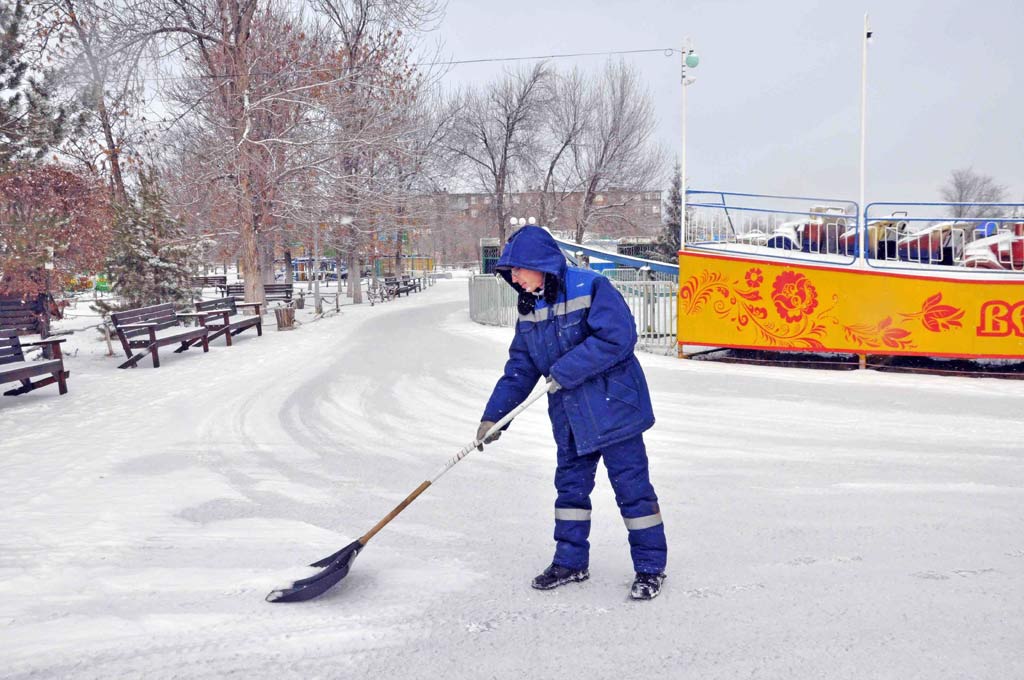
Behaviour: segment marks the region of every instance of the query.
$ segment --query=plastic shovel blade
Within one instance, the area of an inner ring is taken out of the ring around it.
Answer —
[[[364,545],[357,540],[336,553],[334,561],[321,571],[309,577],[295,581],[290,587],[273,591],[267,595],[266,600],[273,603],[282,602],[300,602],[316,598],[334,586],[348,574],[352,564]]]

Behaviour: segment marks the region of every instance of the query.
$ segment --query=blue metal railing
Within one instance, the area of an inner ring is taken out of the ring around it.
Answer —
[[[857,203],[846,199],[697,190],[687,190],[688,221],[684,247],[688,250],[725,251],[776,260],[792,260],[842,266],[857,265],[879,269],[918,269],[923,265],[984,274],[1015,274],[1024,272],[1024,204],[1013,203],[931,202],[872,202],[861,213]],[[866,253],[861,256],[862,240]]]
[[[775,195],[691,189],[687,191],[688,224],[686,229],[685,248],[689,250],[725,250],[735,244],[736,250],[769,258],[817,262],[823,262],[821,256],[826,255],[830,264],[850,266],[855,263],[856,255],[851,246],[855,241],[859,208],[855,201],[837,198]],[[715,202],[701,197],[718,197]]]
[[[1011,203],[933,202],[872,202],[865,206],[864,217],[868,255],[866,262],[869,267],[877,269],[900,269],[915,268],[921,265],[937,265],[980,276],[1024,272],[1024,204]]]

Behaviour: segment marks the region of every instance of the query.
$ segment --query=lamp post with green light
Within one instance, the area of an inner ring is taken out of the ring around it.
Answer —
[[[700,58],[693,48],[691,41],[687,37],[686,44],[681,51],[682,116],[681,155],[680,169],[681,179],[680,250],[685,246],[685,238],[687,195],[686,152],[686,131],[687,89],[696,79],[687,75],[687,69],[696,68],[700,62]]]

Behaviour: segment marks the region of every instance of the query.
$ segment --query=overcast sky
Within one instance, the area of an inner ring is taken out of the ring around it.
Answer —
[[[686,0],[520,0],[500,3],[475,0],[451,0],[439,32],[447,56],[458,59],[676,47],[689,35],[702,59],[688,92],[688,174],[691,188],[858,199],[858,183],[862,15],[868,12],[875,37],[868,52],[867,200],[934,201],[953,168],[972,167],[1007,186],[1009,200],[1024,201],[1024,78],[1024,2],[1009,0],[870,0],[866,2]],[[659,115],[659,140],[674,157],[680,153],[679,55],[644,54],[624,57],[641,68]],[[502,73],[503,63],[455,66],[444,81],[450,86],[483,82]],[[558,60],[559,67],[600,68],[605,56]]]

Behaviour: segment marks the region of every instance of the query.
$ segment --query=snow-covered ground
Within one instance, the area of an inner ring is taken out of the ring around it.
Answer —
[[[511,330],[478,326],[468,320],[466,280],[455,279],[387,305],[352,307],[314,322],[307,310],[295,332],[243,333],[232,347],[163,355],[163,367],[120,371],[93,332],[70,336],[70,394],[60,398],[54,386],[0,403],[0,678],[702,678],[1024,678],[1024,382],[738,366],[643,355],[658,421],[647,440],[671,549],[663,596],[645,604],[626,600],[632,576],[624,529],[605,478],[595,493],[590,581],[547,593],[530,589],[529,580],[551,560],[554,451],[544,406],[527,410],[497,444],[464,460],[372,540],[345,580],[320,600],[291,605],[264,603],[265,593],[313,571],[302,567],[359,537],[474,436],[480,412],[504,361]]]

